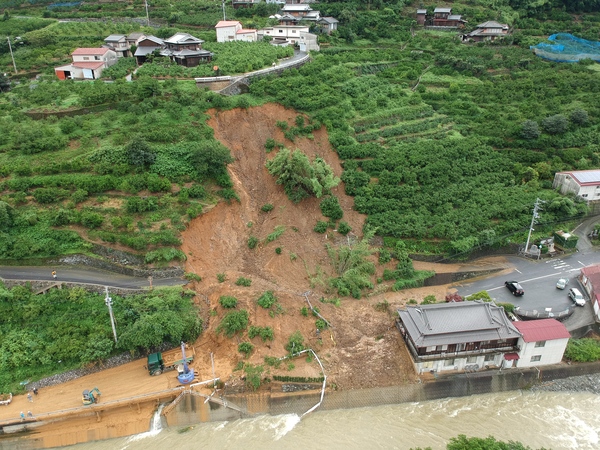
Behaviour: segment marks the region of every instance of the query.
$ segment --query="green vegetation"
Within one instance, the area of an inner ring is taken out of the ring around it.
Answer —
[[[27,379],[36,380],[49,375],[71,369],[85,366],[124,351],[136,352],[153,348],[167,341],[175,346],[182,341],[194,342],[202,330],[202,321],[190,295],[178,288],[166,288],[156,289],[147,294],[122,297],[113,294],[113,309],[117,326],[118,344],[114,343],[108,312],[104,302],[104,295],[90,293],[80,288],[51,289],[44,295],[34,295],[29,287],[16,286],[9,290],[0,282],[0,392],[20,392],[23,388],[18,382]]]
[[[247,278],[241,277],[240,277],[236,280],[235,284],[238,286],[250,287],[252,282],[252,280]]]
[[[289,338],[287,344],[286,342],[285,348],[290,354],[294,354],[306,349],[304,342],[304,339],[300,331],[295,331]]]
[[[274,335],[272,327],[266,327],[250,326],[248,333],[249,338],[252,339],[257,336],[260,336],[263,342],[265,342],[268,340],[272,341],[274,339]]]
[[[317,221],[317,222],[314,228],[312,229],[316,232],[322,234],[326,233],[328,228],[328,223],[324,221]]]
[[[244,354],[246,358],[251,354],[254,348],[254,345],[249,342],[243,342],[238,345],[238,352],[239,352]]]
[[[267,235],[266,239],[265,237],[265,242],[268,243],[272,242],[280,237],[285,231],[285,227],[281,225],[277,225],[279,226],[276,226],[273,232]]]
[[[250,388],[255,391],[260,387],[262,379],[262,374],[265,368],[261,365],[256,365],[246,364],[244,367],[244,372],[246,376],[246,386]]]
[[[258,238],[254,236],[250,236],[248,239],[247,243],[249,248],[252,249],[253,249],[258,245],[259,241],[259,239]]]
[[[272,291],[266,291],[258,298],[257,303],[257,304],[263,308],[268,309],[272,307],[278,301],[276,296],[274,295]]]
[[[283,185],[285,193],[294,203],[298,203],[302,200],[311,196],[319,198],[323,195],[328,194],[332,188],[338,185],[340,180],[334,176],[333,171],[323,159],[317,157],[312,164],[306,155],[297,149],[293,153],[289,150],[283,147],[273,159],[267,161],[266,166],[270,174],[277,177],[277,184]]]
[[[249,316],[247,310],[240,310],[238,311],[232,311],[226,314],[217,328],[217,333],[225,333],[227,337],[233,337],[237,333],[246,330],[248,325]]]
[[[219,283],[223,283],[226,279],[226,274],[222,273],[218,273],[216,276]]]
[[[271,204],[266,204],[261,207],[261,211],[265,212],[269,212],[273,210],[274,208],[275,207]]]
[[[338,225],[337,231],[344,236],[348,234],[352,229],[349,224],[343,221],[340,221]]]
[[[337,221],[343,217],[343,211],[336,196],[326,196],[320,203],[320,208],[323,215],[324,216],[329,218],[333,221]]]
[[[191,281],[201,282],[202,280],[201,276],[197,275],[199,274],[188,272],[186,272],[184,276],[185,279]]]
[[[584,338],[582,339],[570,339],[565,352],[565,358],[573,361],[582,362],[600,361],[600,341],[589,338]]]
[[[232,296],[222,296],[219,298],[219,302],[222,307],[228,309],[236,308],[238,303],[238,299]]]
[[[493,300],[492,299],[488,292],[484,290],[485,291],[480,291],[478,292],[465,297],[464,300],[467,301],[482,300],[486,302],[490,302]]]

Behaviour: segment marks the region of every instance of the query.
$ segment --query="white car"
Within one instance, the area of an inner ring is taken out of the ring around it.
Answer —
[[[586,302],[583,296],[579,290],[575,288],[571,288],[568,295],[577,306],[584,306]]]
[[[564,290],[569,283],[569,279],[567,278],[561,278],[557,281],[556,286],[557,288],[563,290]]]

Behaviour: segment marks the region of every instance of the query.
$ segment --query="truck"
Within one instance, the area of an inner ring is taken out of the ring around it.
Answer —
[[[177,348],[164,352],[157,352],[148,355],[146,368],[151,376],[161,375],[163,372],[177,368],[183,371],[183,366],[184,362],[182,350],[181,348]],[[185,362],[190,363],[194,360],[195,352],[194,346],[185,345]]]

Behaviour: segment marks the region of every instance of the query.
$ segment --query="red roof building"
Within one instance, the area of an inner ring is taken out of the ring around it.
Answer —
[[[513,324],[522,335],[518,344],[520,348],[519,355],[519,359],[516,365],[518,367],[528,367],[561,363],[570,335],[564,324],[552,318],[536,320],[512,322]]]

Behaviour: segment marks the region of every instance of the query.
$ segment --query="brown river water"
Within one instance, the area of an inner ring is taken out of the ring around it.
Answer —
[[[491,435],[500,440],[516,440],[533,448],[560,449],[600,449],[600,395],[590,393],[512,391],[507,392],[393,405],[315,412],[301,419],[296,415],[264,416],[227,422],[200,423],[192,427],[161,428],[159,420],[155,420],[149,432],[131,437],[74,445],[70,449],[79,450],[228,449],[408,449],[418,447],[430,447],[434,450],[444,449],[449,439],[460,434],[482,437]]]

